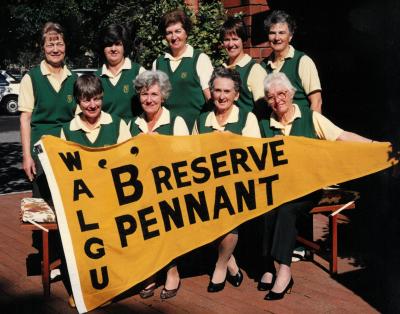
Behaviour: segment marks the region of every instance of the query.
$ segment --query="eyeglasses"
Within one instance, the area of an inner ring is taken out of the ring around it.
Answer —
[[[277,92],[277,93],[273,95],[274,94],[268,94],[267,97],[267,101],[268,103],[272,103],[278,100],[285,100],[287,96],[288,90],[284,91]]]

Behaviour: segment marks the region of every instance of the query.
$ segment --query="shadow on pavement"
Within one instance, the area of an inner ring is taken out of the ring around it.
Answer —
[[[31,183],[28,181],[22,168],[22,148],[21,143],[15,142],[13,143],[0,143],[0,154],[1,158],[0,169],[0,194],[24,191],[31,190]]]

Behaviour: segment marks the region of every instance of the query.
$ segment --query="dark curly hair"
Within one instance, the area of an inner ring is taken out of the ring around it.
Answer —
[[[245,24],[243,20],[239,18],[233,17],[229,17],[224,23],[221,28],[220,31],[220,40],[223,41],[226,35],[230,35],[234,34],[241,38],[243,42],[247,41],[248,37],[247,29]]]
[[[129,31],[123,26],[118,24],[110,24],[101,30],[99,38],[99,49],[100,55],[103,55],[104,48],[111,46],[118,42],[122,42],[124,49],[124,57],[127,57],[130,53],[132,48]]]
[[[165,36],[167,27],[172,24],[181,23],[183,28],[188,35],[189,35],[190,32],[192,28],[192,23],[190,19],[185,13],[183,10],[179,9],[174,9],[164,14],[159,25],[159,32]]]

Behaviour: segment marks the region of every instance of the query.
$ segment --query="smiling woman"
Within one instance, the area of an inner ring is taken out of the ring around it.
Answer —
[[[214,105],[214,109],[209,112],[202,113],[195,123],[193,134],[206,133],[217,131],[227,131],[245,136],[254,137],[260,137],[257,119],[254,114],[236,105],[236,101],[239,99],[240,95],[239,91],[242,83],[239,73],[235,70],[218,66],[214,71],[209,84]]]
[[[23,154],[23,168],[33,187],[32,198],[43,198],[47,203],[52,203],[52,200],[46,177],[33,146],[44,135],[59,136],[62,125],[73,118],[76,106],[72,96],[73,92],[73,85],[76,79],[76,74],[71,73],[64,63],[66,48],[64,30],[59,23],[47,22],[42,29],[42,38],[41,47],[44,53],[44,59],[39,66],[35,67],[26,74],[21,81],[18,108],[21,112],[20,119],[21,139]],[[72,294],[67,274],[65,263],[63,261],[61,269],[64,284],[69,294]],[[53,238],[57,250],[56,255],[62,258],[63,254],[58,236]],[[33,246],[38,248],[41,244],[39,237],[33,235]]]
[[[74,96],[76,101],[79,105],[81,112],[77,115],[69,122],[64,124],[61,131],[61,138],[91,147],[100,147],[119,143],[131,137],[128,127],[124,121],[118,117],[107,113],[102,110],[103,89],[100,79],[93,75],[84,75],[78,78],[74,85]]]
[[[176,115],[164,107],[164,103],[168,99],[171,89],[171,85],[167,75],[161,71],[145,71],[138,76],[134,83],[136,90],[139,95],[141,106],[143,110],[142,114],[131,121],[131,134],[136,135],[141,133],[171,135],[189,135],[189,131],[183,118],[178,115]]]
[[[145,70],[142,66],[130,60],[129,56],[131,49],[131,44],[132,39],[127,29],[121,25],[116,24],[112,24],[102,29],[99,40],[99,52],[104,55],[104,65],[96,73],[101,79],[104,88],[103,109],[106,113],[114,114],[128,121],[140,113],[140,107],[136,100],[136,92],[132,83],[138,74]]]
[[[308,107],[315,111],[321,113],[322,109],[321,85],[316,67],[313,61],[303,52],[296,50],[290,44],[293,37],[296,26],[295,22],[291,16],[284,11],[276,10],[269,14],[265,21],[265,25],[270,46],[273,50],[272,54],[261,63],[268,73],[279,72],[285,73],[296,89],[294,100],[297,105]]]
[[[262,219],[263,229],[259,231],[263,240],[261,249],[263,258],[264,275],[259,279],[258,290],[266,291],[270,292],[265,296],[265,300],[275,300],[282,299],[287,292],[289,294],[294,283],[291,273],[292,254],[295,247],[297,231],[296,226],[297,218],[314,207],[319,198],[319,192],[317,191],[282,205],[265,215]],[[280,72],[269,74],[264,81],[265,92],[268,103],[272,110],[272,114],[260,121],[260,128],[262,137],[286,136],[301,136],[309,138],[333,141],[373,142],[371,140],[351,132],[345,131],[338,127],[320,113],[312,110],[305,106],[300,106],[294,103],[295,88],[285,74]],[[274,260],[279,264],[279,270],[275,269]]]
[[[209,85],[214,106],[214,110],[209,112],[202,113],[195,123],[193,134],[228,131],[233,133],[251,137],[260,137],[257,119],[254,114],[246,110],[235,105],[235,101],[239,100],[239,91],[242,84],[240,75],[237,71],[223,67],[217,67],[213,73]],[[238,230],[234,229],[229,233],[217,240],[218,252],[218,259],[212,276],[208,286],[208,292],[217,292],[223,290],[227,280],[237,287],[241,284],[243,277],[233,255],[238,239]]]
[[[240,75],[242,83],[240,86],[240,95],[237,101],[238,107],[248,111],[252,111],[261,116],[261,113],[265,107],[263,84],[262,83],[267,74],[265,70],[254,60],[249,55],[244,52],[244,44],[248,39],[246,26],[241,18],[229,17],[223,25],[220,31],[220,39],[228,55],[228,59],[224,65],[225,67],[235,69]]]
[[[176,9],[165,14],[162,19],[159,29],[164,36],[170,51],[157,58],[153,64],[153,70],[161,70],[167,74],[172,86],[171,96],[166,100],[165,107],[174,114],[182,116],[191,131],[195,120],[203,109],[210,96],[208,85],[213,69],[210,58],[205,54],[199,50],[195,49],[186,42],[192,26],[191,20],[182,10]]]
[[[171,84],[167,75],[161,71],[145,71],[139,75],[134,82],[136,90],[139,95],[141,106],[144,112],[139,116],[131,121],[131,135],[137,135],[143,133],[152,134],[175,135],[189,135],[189,131],[183,118],[169,110],[163,106],[165,102],[168,98],[171,90]],[[160,294],[161,299],[166,299],[174,297],[178,292],[180,285],[180,278],[176,262],[175,260],[165,267],[167,275],[165,285]],[[147,298],[153,295],[156,287],[155,280],[155,275],[147,279],[145,288],[140,291],[141,298]]]
[[[59,135],[61,124],[70,121],[74,114],[76,106],[72,96],[73,85],[76,79],[76,75],[71,73],[68,68],[64,65],[64,61],[66,48],[63,28],[57,23],[49,22],[44,25],[42,32],[42,47],[45,59],[41,62],[40,66],[35,67],[24,76],[21,82],[18,108],[21,113],[20,119],[21,127],[21,141],[23,149],[23,167],[30,181],[33,181],[33,197],[41,197],[47,200],[51,198],[46,179],[39,162],[33,150],[33,145],[40,139],[42,135]]]

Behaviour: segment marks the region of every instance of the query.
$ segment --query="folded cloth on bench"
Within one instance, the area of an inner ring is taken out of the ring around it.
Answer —
[[[29,220],[34,221],[40,223],[52,223],[56,222],[55,214],[52,208],[41,198],[23,198],[21,201],[21,220],[24,222],[29,222]]]

